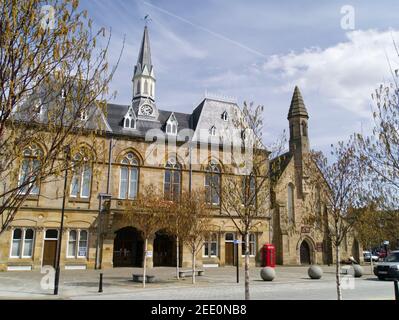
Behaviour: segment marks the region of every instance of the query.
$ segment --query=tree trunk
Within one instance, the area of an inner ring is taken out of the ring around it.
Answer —
[[[178,280],[179,278],[179,238],[180,237],[176,236],[176,276]]]
[[[336,282],[337,296],[337,300],[342,300],[341,284],[340,269],[340,250],[339,245],[337,246],[336,244]]]
[[[143,280],[142,285],[143,283],[143,288],[145,288],[146,280],[146,268],[147,252],[148,238],[145,239],[144,247],[143,270]]]
[[[249,281],[249,239],[249,233],[246,233],[245,236],[245,300],[250,300]],[[237,249],[237,253],[238,255],[238,251]]]
[[[193,248],[192,253],[192,284],[195,284],[196,279],[195,276],[195,264],[196,262],[195,251]]]

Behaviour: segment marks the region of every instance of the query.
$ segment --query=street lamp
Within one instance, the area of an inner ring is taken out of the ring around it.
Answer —
[[[103,201],[108,199],[109,200],[113,197],[109,194],[104,193],[100,193],[98,196],[99,200],[99,209],[97,221],[97,237],[96,252],[95,269],[101,269],[101,255],[100,251],[101,251],[102,238],[102,234],[103,216],[104,212]]]
[[[55,281],[54,286],[54,295],[58,295],[58,290],[60,271],[60,260],[61,252],[62,236],[63,232],[64,216],[65,207],[66,193],[67,188],[68,172],[68,168],[70,157],[70,148],[71,147],[67,146],[64,148],[65,158],[65,162],[66,166],[65,171],[64,183],[63,198],[61,214],[61,219],[60,230],[57,244],[56,259]]]

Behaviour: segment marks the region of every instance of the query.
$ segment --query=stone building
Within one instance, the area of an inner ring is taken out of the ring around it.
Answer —
[[[273,182],[272,192],[273,196],[272,210],[273,214],[272,225],[273,232],[272,241],[276,248],[276,260],[278,264],[330,264],[334,261],[333,248],[331,241],[328,235],[327,222],[327,208],[323,203],[323,196],[318,189],[311,189],[307,186],[305,165],[316,165],[304,159],[310,150],[308,131],[308,122],[309,116],[302,97],[298,87],[295,87],[288,114],[289,130],[289,151],[271,160],[271,178]],[[350,255],[360,262],[360,247],[358,242],[353,236],[349,235],[345,237],[340,258],[347,259]],[[316,210],[321,219],[324,219],[324,223],[320,222],[309,225],[305,220],[310,217],[308,210]],[[309,192],[317,192],[310,196]],[[318,172],[318,170],[311,170],[311,172]]]
[[[141,265],[143,254],[143,242],[139,230],[122,222],[118,217],[124,200],[133,200],[145,185],[152,183],[165,195],[165,199],[175,199],[182,190],[199,187],[207,189],[207,201],[212,209],[213,219],[212,233],[197,258],[198,263],[206,267],[231,265],[235,263],[234,240],[242,240],[230,218],[224,214],[220,204],[220,199],[209,182],[213,178],[219,184],[223,183],[223,175],[229,172],[229,164],[224,161],[228,152],[220,146],[226,139],[233,144],[241,139],[240,133],[227,134],[232,126],[233,116],[239,108],[236,103],[223,99],[206,97],[189,114],[159,109],[155,94],[156,84],[155,68],[152,64],[148,31],[145,27],[137,63],[134,68],[132,102],[126,105],[108,104],[106,115],[100,115],[106,131],[97,137],[96,146],[102,146],[99,151],[82,138],[80,150],[86,161],[82,169],[74,172],[69,180],[66,201],[64,230],[61,247],[61,267],[67,269],[105,268]],[[296,228],[301,232],[291,235],[284,224],[284,218],[288,215],[294,224],[303,209],[303,188],[301,182],[302,154],[308,150],[307,124],[308,116],[298,89],[296,87],[289,114],[290,132],[290,151],[281,157],[283,165],[280,169],[273,193],[275,197],[271,210],[269,205],[265,205],[265,213],[250,236],[251,265],[261,265],[262,256],[261,249],[264,244],[273,242],[277,246],[278,262],[282,264],[321,263],[329,262],[332,247],[324,244],[324,235],[303,229],[298,221]],[[27,270],[38,269],[45,265],[54,265],[60,225],[63,187],[63,179],[56,180],[35,187],[6,231],[0,235],[0,270]],[[153,253],[148,257],[148,266],[175,266],[176,242],[172,236],[159,229],[149,241],[148,250]],[[180,247],[180,264],[187,267],[191,264],[190,253],[184,245]],[[171,142],[163,149],[154,148],[154,137]],[[45,152],[45,142],[37,142],[32,148]],[[102,210],[105,200],[99,196],[111,196],[106,211]],[[242,246],[238,244],[238,255],[242,265]]]

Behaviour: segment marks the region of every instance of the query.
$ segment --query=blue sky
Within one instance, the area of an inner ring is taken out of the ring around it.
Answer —
[[[381,82],[390,80],[389,58],[392,68],[396,68],[399,60],[395,54],[392,38],[399,41],[399,29],[397,15],[399,11],[399,1],[304,1],[292,0],[281,1],[207,0],[199,1],[175,0],[165,1],[145,0],[81,0],[81,7],[87,9],[96,26],[112,27],[112,38],[109,59],[111,64],[115,62],[122,45],[122,38],[126,37],[125,50],[110,88],[118,92],[114,103],[129,104],[132,96],[132,73],[136,62],[144,25],[143,17],[148,13],[152,20],[149,24],[152,57],[157,80],[156,95],[158,108],[189,113],[195,108],[204,96],[205,91],[235,97],[240,104],[244,101],[252,101],[265,106],[264,123],[264,139],[270,143],[289,125],[286,118],[294,86],[299,85],[310,116],[309,123],[310,141],[312,148],[328,151],[330,144],[346,138],[354,131],[368,131],[372,106],[371,93]],[[354,7],[354,29],[343,29],[340,24],[343,17],[341,10],[346,4]]]

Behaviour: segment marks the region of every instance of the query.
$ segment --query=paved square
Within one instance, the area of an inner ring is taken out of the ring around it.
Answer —
[[[210,299],[231,300],[244,298],[244,276],[243,269],[240,270],[240,283],[236,284],[236,269],[232,267],[210,268],[205,269],[205,275],[197,278],[197,282],[194,286],[189,278],[179,280],[175,279],[175,268],[161,267],[149,270],[149,275],[155,275],[158,280],[154,283],[149,283],[144,290],[139,283],[132,282],[132,273],[142,273],[142,268],[117,268],[100,271],[104,273],[103,293],[98,293],[99,270],[62,270],[59,291],[59,296],[54,296],[51,289],[46,289],[47,274],[42,274],[38,271],[12,271],[0,273],[0,299],[122,299],[126,300],[165,299],[191,299],[195,300]],[[290,267],[284,266],[276,268],[276,279],[272,282],[262,281],[260,277],[260,268],[252,268],[250,274],[251,279],[250,288],[252,299],[278,300],[283,299],[300,299],[309,300],[320,299],[325,300],[336,299],[334,266],[323,266],[324,273],[321,280],[310,280],[307,274],[307,267],[297,266]],[[393,281],[380,281],[371,273],[370,266],[363,266],[365,273],[363,277],[354,279],[354,288],[348,289],[343,289],[343,299],[394,299]]]

